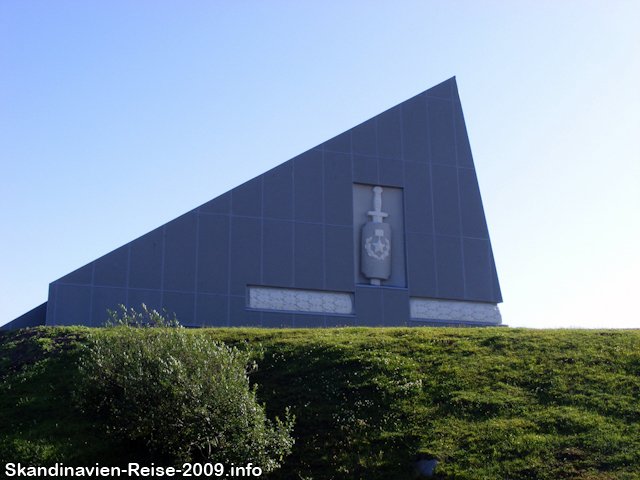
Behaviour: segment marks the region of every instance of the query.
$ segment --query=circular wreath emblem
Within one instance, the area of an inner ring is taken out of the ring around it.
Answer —
[[[366,239],[365,243],[365,247],[367,254],[377,260],[381,261],[388,257],[390,253],[390,241],[383,237],[377,236],[373,236]],[[374,238],[377,239],[377,242],[373,243]]]

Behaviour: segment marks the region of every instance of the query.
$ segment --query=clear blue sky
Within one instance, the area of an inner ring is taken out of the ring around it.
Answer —
[[[640,3],[636,1],[297,1],[131,1],[0,0],[0,325],[46,301],[49,283],[222,193],[454,75],[459,88],[504,299],[501,308],[505,324],[530,327],[640,328],[640,93]]]

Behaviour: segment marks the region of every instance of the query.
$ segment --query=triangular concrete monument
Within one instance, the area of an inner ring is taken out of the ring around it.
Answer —
[[[119,304],[139,309],[143,302],[150,308],[175,314],[184,326],[330,327],[335,326],[477,325],[502,324],[497,304],[502,301],[493,255],[455,78],[451,78],[257,177],[50,284],[45,325],[102,325],[107,319],[107,309],[116,310]],[[43,306],[38,313],[38,323],[45,323]]]

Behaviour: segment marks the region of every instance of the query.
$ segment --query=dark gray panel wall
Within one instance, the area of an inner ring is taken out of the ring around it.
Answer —
[[[47,325],[81,324],[100,325],[107,317],[106,308],[116,309],[118,303],[138,309],[143,301],[150,308],[175,312],[184,325],[205,326],[325,327],[343,325],[404,325],[409,323],[408,296],[494,302],[502,299],[464,119],[454,79],[450,79],[247,182],[180,217],[52,283],[47,306]],[[402,232],[406,270],[400,288],[356,286],[355,272],[353,184],[398,188],[404,205]],[[255,285],[349,292],[355,294],[355,314],[347,316],[251,311],[246,308],[246,285]]]
[[[379,180],[379,184],[391,187],[404,187],[404,181],[403,162],[399,160],[381,158],[378,160]]]
[[[425,163],[409,162],[404,162],[405,180],[405,185],[404,194],[407,207],[405,211],[406,226],[407,232],[428,233],[432,234],[434,230],[433,206],[431,182],[431,170],[429,165]]]
[[[407,263],[408,277],[408,282],[412,296],[431,298],[438,298],[436,259],[435,239],[436,237],[432,235],[409,232],[407,234],[407,252],[408,258],[412,260]]]
[[[409,292],[405,289],[382,289],[382,296],[384,327],[403,326],[408,326],[409,310]]]
[[[56,325],[62,325],[66,326],[75,325],[91,325],[91,312],[92,286],[68,285],[61,284],[56,286],[55,293],[55,313]]]
[[[0,330],[4,331],[15,330],[25,328],[33,328],[33,327],[45,325],[46,321],[47,303],[46,302],[2,326]]]
[[[378,288],[370,286],[357,286],[355,290],[356,326],[384,326],[383,292],[383,288]]]
[[[353,292],[353,278],[354,252],[352,247],[353,237],[353,231],[352,227],[348,227],[329,225],[324,226],[325,240],[325,251],[324,255],[325,263],[325,289],[333,291]]]
[[[205,327],[229,327],[228,317],[229,309],[229,296],[217,295],[196,294],[196,320],[195,325]]]
[[[243,184],[231,191],[231,207],[232,215],[255,217],[262,217],[262,181],[263,179],[261,175]]]
[[[293,267],[294,262],[293,247],[294,233],[293,222],[277,220],[265,219],[263,225],[262,233],[263,237],[262,246],[262,261],[263,265],[261,283],[263,284],[280,287],[293,287],[294,272]]]
[[[278,312],[262,312],[262,326],[266,328],[293,328],[294,324],[294,314],[290,313]]]
[[[199,213],[198,218],[197,272],[197,293],[228,295],[229,291],[229,267],[230,237],[230,216]]]
[[[351,156],[346,154],[331,152],[324,152],[323,158],[324,170],[324,223],[335,225],[351,226],[353,224],[351,206],[353,201],[351,192],[352,186],[352,175]]]
[[[230,272],[230,295],[245,295],[247,284],[252,285],[259,285],[261,282],[261,265],[262,223],[261,219],[242,217],[231,217],[231,224]]]
[[[264,208],[263,213],[266,218],[289,220],[293,220],[293,162],[286,162],[263,175],[264,181],[264,196],[263,194]]]
[[[163,240],[164,228],[161,227],[141,237],[130,244],[129,262],[128,270],[129,288],[150,289],[159,290],[162,285]]]
[[[432,176],[433,195],[434,229],[435,233],[439,235],[460,236],[460,214],[457,169],[453,167],[437,165],[432,165]]]
[[[163,291],[194,292],[196,280],[197,235],[197,212],[191,212],[165,225],[164,242],[163,281]]]
[[[401,106],[397,106],[382,113],[376,117],[376,130],[377,154],[379,158],[396,159],[403,160],[402,149],[401,122]]]
[[[294,287],[302,289],[324,289],[324,233],[323,226],[319,224],[294,223]]]
[[[430,161],[434,164],[456,166],[455,143],[455,131],[453,123],[453,113],[452,102],[448,100],[444,100],[429,97],[427,100],[428,114],[430,120],[437,119],[437,121],[429,121],[429,128]]]
[[[323,169],[322,152],[314,149],[307,152],[293,159],[294,193],[294,220],[300,222],[321,223],[323,220],[323,211],[324,207],[323,194]]]
[[[61,283],[77,285],[91,285],[93,277],[93,264],[89,264],[76,270],[61,278],[59,281]]]
[[[371,157],[359,155],[353,155],[352,159],[353,165],[353,179],[354,183],[357,183],[371,185],[371,184],[376,185],[379,183],[378,166],[378,161],[376,157]]]
[[[127,290],[124,288],[115,288],[94,286],[93,291],[91,307],[91,311],[90,326],[95,327],[101,326],[111,319],[108,310],[120,313],[118,305],[127,305]]]
[[[490,245],[488,240],[472,238],[463,238],[464,266],[465,285],[466,287],[465,293],[467,299],[481,301],[485,298],[492,298],[492,292],[491,263]]]
[[[462,239],[459,237],[439,236],[435,236],[436,265],[437,285],[438,298],[457,299],[466,299],[465,294],[464,261],[462,247]]]
[[[376,123],[376,118],[373,118],[357,126],[350,130],[352,138],[352,154],[374,157],[377,157]]]
[[[129,245],[126,245],[98,259],[94,263],[94,286],[114,287],[126,288],[128,284],[128,272],[129,250]]]
[[[429,131],[428,124],[428,118],[426,104],[424,100],[424,95],[419,96],[402,104],[402,129],[403,159],[412,162],[429,162],[429,148],[428,135]]]

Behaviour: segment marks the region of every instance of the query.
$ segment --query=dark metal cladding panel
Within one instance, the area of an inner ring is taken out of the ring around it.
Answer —
[[[76,285],[91,285],[93,276],[93,262],[92,262],[80,268],[57,280],[55,283],[69,284]]]
[[[225,193],[206,203],[199,207],[198,211],[201,213],[222,214],[227,215],[231,213],[231,191]]]
[[[370,287],[356,287],[355,294],[356,322],[357,326],[384,326],[382,295],[382,288]]]
[[[229,294],[229,245],[230,217],[226,215],[219,215],[199,214],[198,239],[197,287],[197,293]]]
[[[354,272],[353,231],[352,227],[344,227],[327,225],[324,232],[325,242],[325,274],[326,282],[325,289],[332,291],[353,292],[354,286],[353,270]]]
[[[181,325],[188,326],[196,326],[195,311],[195,293],[169,292],[165,291],[163,294],[162,307],[164,312],[166,312],[166,317],[170,320],[174,319],[174,314]]]
[[[273,286],[286,287],[293,287],[293,222],[288,221],[270,220],[265,219],[263,227],[262,258],[262,275],[261,284]]]
[[[11,321],[0,327],[0,331],[7,331],[25,328],[30,328],[46,325],[47,301],[37,307]]]
[[[228,319],[229,301],[230,297],[221,295],[213,295],[197,294],[196,299],[196,325],[204,327],[228,327],[229,323]]]
[[[428,98],[429,133],[430,155],[431,162],[436,164],[456,166],[456,156],[453,113],[452,103],[451,101],[432,98]]]
[[[474,168],[474,165],[469,141],[461,105],[459,101],[453,101],[455,125],[456,148],[457,154],[457,165],[463,167]]]
[[[232,215],[258,217],[262,217],[262,176],[259,176],[235,188],[231,192],[231,209]]]
[[[294,189],[294,219],[298,221],[316,223],[322,223],[323,219],[323,170],[322,151],[310,150],[293,159]]]
[[[357,155],[353,155],[353,179],[354,183],[371,184],[375,185],[379,184],[378,179],[378,161],[376,157],[372,157]]]
[[[331,151],[345,153],[351,153],[351,131],[348,131],[331,139],[326,142],[322,145],[322,149],[327,151]]]
[[[444,82],[450,82],[451,86],[452,94],[452,98],[455,100],[460,101],[459,98],[459,92],[458,92],[456,79],[457,78],[453,77],[449,79]]]
[[[369,156],[377,156],[376,137],[376,118],[373,118],[355,127],[351,130],[352,140],[352,153],[355,154]]]
[[[147,307],[148,311],[156,311],[162,314],[162,292],[158,290],[149,290],[129,289],[127,293],[127,308],[133,308],[137,313],[142,313],[142,303]]]
[[[383,302],[384,326],[388,327],[399,326],[408,326],[409,322],[409,294],[408,290],[398,289],[383,289]]]
[[[173,291],[194,292],[196,283],[196,255],[197,233],[197,213],[194,211],[179,217],[165,225],[164,264],[163,289]]]
[[[264,197],[263,195],[264,207],[263,214],[265,218],[288,220],[293,220],[293,161],[288,161],[264,174]]]
[[[280,312],[262,312],[262,326],[266,328],[293,328],[294,324],[293,315],[292,313]]]
[[[431,88],[426,91],[426,96],[452,100],[453,89],[455,86],[455,78],[453,77]]]
[[[351,327],[356,326],[356,320],[355,316],[345,316],[331,315],[327,315],[325,318],[327,328]]]
[[[56,286],[55,326],[87,325],[86,326],[90,325],[91,305],[91,286],[86,286],[64,285],[60,284]]]
[[[128,266],[129,246],[125,245],[94,261],[94,285],[101,286],[117,287],[126,288],[127,284],[127,272]]]
[[[407,264],[408,272],[408,283],[411,296],[437,298],[436,264],[435,257],[435,241],[433,235],[429,235],[413,233],[407,233],[407,250],[408,260]]]
[[[402,188],[404,185],[404,181],[403,162],[399,160],[380,158],[378,162],[379,168],[379,184],[385,186]]]
[[[230,291],[231,295],[246,295],[246,289],[247,285],[259,285],[261,280],[261,249],[262,235],[261,228],[262,221],[258,219],[242,217],[231,217]]]
[[[490,251],[491,259],[491,264],[492,286],[493,302],[499,303],[503,301],[502,299],[501,290],[499,284],[497,272],[495,262],[493,255],[492,250]]]
[[[429,161],[428,126],[426,96],[422,94],[407,101],[402,104],[403,158],[408,161],[425,162]]]
[[[466,299],[469,300],[493,302],[491,271],[490,244],[488,240],[465,238],[463,240],[465,285]]]
[[[325,208],[324,223],[336,225],[353,225],[352,208],[352,176],[351,159],[350,155],[330,152],[324,152],[324,206]]]
[[[438,298],[465,300],[464,287],[462,245],[461,238],[457,237],[435,236],[436,252],[437,283],[438,285]]]
[[[126,305],[127,290],[123,288],[99,287],[93,287],[91,321],[90,327],[101,327],[107,322],[111,320],[111,316],[107,310],[114,312],[118,317],[121,317],[122,311],[119,305]],[[137,310],[141,310],[139,307]]]
[[[261,312],[254,311],[246,309],[246,297],[236,297],[232,296],[230,299],[230,327],[261,327]]]
[[[381,158],[402,159],[401,106],[396,106],[380,114],[376,118],[376,127],[377,155]]]
[[[433,208],[431,188],[431,179],[430,166],[424,163],[406,162],[404,164],[405,175],[404,202],[405,208],[406,232],[433,233]]]
[[[46,320],[45,325],[47,326],[51,326],[55,325],[55,305],[57,297],[57,287],[55,283],[50,283],[48,291],[48,296],[46,316]]]
[[[457,169],[454,167],[449,167],[437,165],[433,165],[431,170],[433,194],[435,234],[445,235],[460,236],[460,214]]]
[[[129,288],[155,289],[159,290],[162,286],[163,236],[164,227],[160,227],[130,243],[129,278]]]
[[[325,327],[325,317],[322,315],[300,314],[295,314],[293,322],[295,328],[321,328]]]
[[[458,171],[458,178],[460,190],[460,203],[462,230],[462,236],[469,237],[488,239],[488,232],[479,188],[476,176],[475,171],[471,169],[460,168]]]
[[[299,223],[294,223],[294,285],[296,288],[309,289],[324,289],[324,234],[322,225]]]

